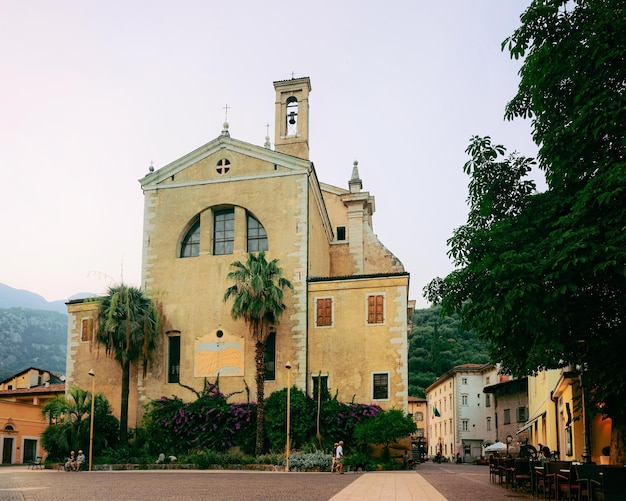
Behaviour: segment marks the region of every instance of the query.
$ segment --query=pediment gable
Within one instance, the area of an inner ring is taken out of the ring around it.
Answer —
[[[227,135],[222,135],[178,159],[147,175],[139,181],[143,190],[147,190],[193,184],[199,184],[239,180],[254,177],[273,177],[283,175],[299,174],[312,170],[312,163],[308,160],[302,159],[286,154],[231,138]]]

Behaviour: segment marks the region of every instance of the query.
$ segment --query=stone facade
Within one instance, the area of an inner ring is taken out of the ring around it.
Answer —
[[[129,426],[140,422],[142,405],[161,396],[177,395],[184,399],[195,398],[192,392],[177,383],[201,390],[205,378],[213,382],[218,378],[221,392],[237,393],[230,401],[246,400],[246,385],[255,401],[254,344],[243,321],[234,321],[230,314],[232,303],[222,300],[231,283],[226,278],[234,261],[246,262],[247,253],[266,248],[267,260],[277,258],[285,276],[295,287],[285,295],[286,310],[268,345],[266,395],[286,387],[286,362],[291,362],[291,381],[311,396],[318,381],[341,400],[376,404],[407,411],[407,324],[409,276],[398,259],[379,242],[373,230],[374,197],[363,190],[356,161],[346,173],[348,190],[321,183],[309,156],[309,78],[300,78],[273,83],[276,93],[276,125],[275,150],[267,138],[263,148],[231,138],[226,122],[219,137],[139,180],[145,197],[142,288],[161,304],[167,322],[145,377],[135,366],[132,371]],[[97,309],[94,302],[77,301],[69,304],[68,355],[67,382],[89,388],[88,370],[96,370],[98,389],[106,394],[117,414],[119,407],[119,366],[94,345],[91,337],[80,334]]]

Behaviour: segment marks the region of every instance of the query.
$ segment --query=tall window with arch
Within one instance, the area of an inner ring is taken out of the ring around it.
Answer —
[[[287,113],[286,118],[286,136],[296,136],[298,131],[298,103],[296,98],[292,96],[287,99],[287,104],[286,109]]]

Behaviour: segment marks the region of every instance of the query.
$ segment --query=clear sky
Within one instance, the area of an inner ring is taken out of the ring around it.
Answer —
[[[411,276],[411,295],[419,308],[428,307],[421,290],[433,278],[453,271],[445,242],[466,219],[467,176],[462,171],[471,135],[490,135],[495,142],[529,156],[536,155],[528,121],[504,121],[505,104],[516,94],[520,64],[500,49],[501,42],[514,31],[530,0],[393,0],[386,2],[367,0],[265,1],[149,0],[0,0],[0,236],[0,282],[58,301],[80,292],[101,293],[117,282],[140,286],[143,198],[139,183],[153,161],[156,170],[220,135],[227,103],[231,137],[263,146],[268,122],[273,141],[274,99],[273,81],[310,76],[310,157],[321,181],[347,189],[354,159],[358,160],[363,189],[375,197],[374,231],[385,246],[400,259]]]

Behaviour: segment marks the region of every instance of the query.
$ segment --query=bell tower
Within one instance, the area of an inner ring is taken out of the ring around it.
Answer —
[[[310,77],[303,77],[273,82],[276,93],[275,114],[275,149],[280,152],[305,159],[309,159],[309,94],[311,90]]]

